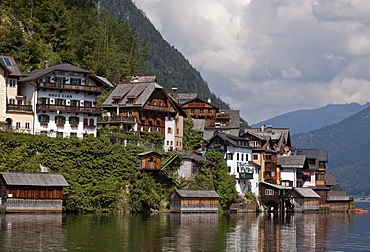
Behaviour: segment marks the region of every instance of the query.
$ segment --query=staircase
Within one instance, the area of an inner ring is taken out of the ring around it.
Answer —
[[[179,157],[180,156],[176,153],[170,153],[172,154],[168,156],[166,160],[162,163],[161,168],[161,173],[167,177],[167,178],[172,180],[176,185],[179,185],[180,183],[180,181],[176,178],[171,177],[169,172],[167,168],[175,159]]]

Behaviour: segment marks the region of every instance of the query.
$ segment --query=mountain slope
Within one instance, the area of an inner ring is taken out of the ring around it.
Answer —
[[[262,122],[266,125],[272,125],[276,128],[285,127],[289,127],[291,134],[300,133],[305,133],[311,130],[318,129],[325,126],[338,122],[362,110],[370,105],[370,103],[363,105],[356,103],[349,104],[330,104],[326,106],[317,109],[305,110],[299,110],[283,114],[275,117],[250,126],[254,128],[259,128]]]
[[[211,92],[207,84],[202,78],[199,72],[194,68],[190,64],[181,53],[164,40],[162,36],[145,16],[142,11],[137,8],[131,0],[101,0],[99,7],[101,11],[107,11],[117,18],[122,19],[138,32],[140,41],[147,42],[148,48],[148,53],[147,60],[141,65],[142,74],[147,75],[156,75],[158,81],[167,91],[171,91],[171,87],[177,87],[179,92],[194,92],[199,94],[200,98],[207,100],[208,98],[212,98],[212,103],[222,109],[229,109],[229,105],[224,102]]]
[[[370,171],[370,106],[363,110],[337,123],[303,134],[298,134],[292,135],[292,139],[293,147],[300,148],[304,148],[327,149],[329,153],[328,172],[333,173],[336,177],[338,182],[347,193],[355,195],[370,195],[370,182],[369,184]]]

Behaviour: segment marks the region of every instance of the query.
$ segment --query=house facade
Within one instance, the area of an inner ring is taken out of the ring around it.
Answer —
[[[206,147],[208,151],[216,150],[221,152],[224,154],[224,158],[229,170],[229,174],[235,176],[236,180],[236,189],[240,194],[244,194],[250,192],[257,196],[259,195],[258,185],[259,179],[260,166],[252,161],[252,149],[254,148],[249,145],[249,140],[235,136],[224,134],[226,133],[216,133],[209,141]]]
[[[86,135],[96,135],[97,116],[101,115],[101,108],[96,107],[97,97],[102,91],[102,87],[112,87],[112,84],[104,78],[94,75],[88,71],[69,64],[61,64],[50,66],[45,61],[44,68],[37,69],[29,73],[27,77],[21,79],[20,82],[24,85],[29,85],[34,87],[33,93],[30,93],[34,119],[33,124],[33,133],[39,135],[46,135],[52,137],[60,136],[67,137],[76,136],[81,139]]]
[[[155,131],[165,137],[164,146],[164,151],[171,151],[177,149],[182,150],[183,124],[183,119],[186,115],[178,105],[166,92],[160,85],[156,83],[156,76],[142,76],[140,77],[134,77],[130,82],[118,84],[117,86],[101,106],[107,112],[99,122],[100,126],[107,126],[112,125],[113,118],[119,116],[115,123],[125,123],[118,120],[121,118],[131,118],[132,132],[140,136],[142,132],[150,133]]]
[[[32,133],[33,131],[34,117],[31,103],[34,91],[34,87],[32,85],[21,83],[20,79],[26,75],[19,71],[17,64],[13,57],[7,56],[0,56],[0,129],[10,131],[26,133]]]

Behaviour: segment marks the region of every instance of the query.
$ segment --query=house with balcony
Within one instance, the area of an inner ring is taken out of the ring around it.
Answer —
[[[164,144],[164,151],[170,151],[175,149],[182,150],[183,124],[183,119],[186,115],[174,99],[167,94],[163,87],[158,84],[155,76],[140,76],[134,78],[129,82],[118,84],[111,94],[101,106],[106,112],[98,121],[99,125],[103,126],[120,125],[129,125],[131,132],[139,135],[143,132],[156,132],[165,137]]]
[[[277,156],[278,160],[277,165],[280,169],[280,184],[284,186],[293,187],[302,187],[303,183],[302,181],[303,175],[308,169],[308,165],[307,161],[306,156],[302,155],[291,156],[286,155],[284,156]]]
[[[204,139],[210,139],[213,135],[215,131],[237,136],[239,136],[240,124],[240,114],[239,110],[221,110],[216,106],[211,103],[211,98],[206,101],[199,98],[197,93],[178,93],[176,88],[172,88],[172,92],[168,94],[176,100],[181,107],[187,115],[192,117],[194,122],[195,128],[202,131]],[[203,127],[196,127],[196,125],[203,125]]]
[[[26,75],[20,71],[14,58],[10,56],[0,56],[0,105],[0,129],[3,130],[27,133],[31,133],[33,129],[33,112],[31,104],[31,99],[34,88],[32,85],[21,83],[20,79]]]
[[[222,133],[216,133],[213,137],[209,139],[208,143],[206,146],[208,151],[216,150],[222,152],[224,156],[225,161],[229,169],[229,174],[235,176],[236,180],[236,189],[240,194],[244,194],[250,192],[257,196],[260,194],[258,189],[260,166],[252,161],[252,149],[254,148],[249,145],[249,140],[235,136]]]
[[[95,75],[88,71],[66,63],[50,66],[45,62],[44,67],[35,70],[29,73],[27,77],[20,79],[21,85],[33,87],[32,93],[30,89],[26,97],[31,101],[34,119],[32,133],[54,137],[58,136],[67,137],[75,136],[81,138],[87,135],[92,135],[96,136],[97,117],[101,115],[101,108],[96,107],[97,100],[97,96],[101,94],[102,88],[106,87],[110,88],[114,86],[106,79]]]

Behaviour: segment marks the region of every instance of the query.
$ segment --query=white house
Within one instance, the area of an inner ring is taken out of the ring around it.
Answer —
[[[258,184],[259,182],[258,177],[260,166],[252,161],[252,151],[253,147],[249,145],[249,141],[250,140],[231,135],[228,135],[224,133],[217,133],[209,140],[209,144],[207,146],[208,150],[216,150],[221,151],[224,155],[225,160],[229,170],[229,175],[235,175],[236,181],[236,189],[240,194],[244,194],[250,192],[257,196],[259,195],[259,191]]]
[[[101,115],[101,108],[96,108],[97,97],[102,91],[102,87],[113,87],[111,83],[104,78],[96,76],[88,71],[69,64],[60,64],[49,67],[47,61],[43,68],[37,69],[29,73],[28,77],[22,78],[19,82],[29,84],[34,87],[31,100],[32,108],[34,114],[33,133],[38,134],[47,135],[52,137],[61,136],[65,137],[76,136],[80,138],[90,134],[96,136],[97,115]]]
[[[291,187],[302,187],[302,182],[303,170],[307,170],[308,169],[308,165],[307,161],[306,156],[302,155],[298,155],[294,156],[278,156],[278,162],[277,164],[279,168],[280,166],[280,171],[281,185]]]

